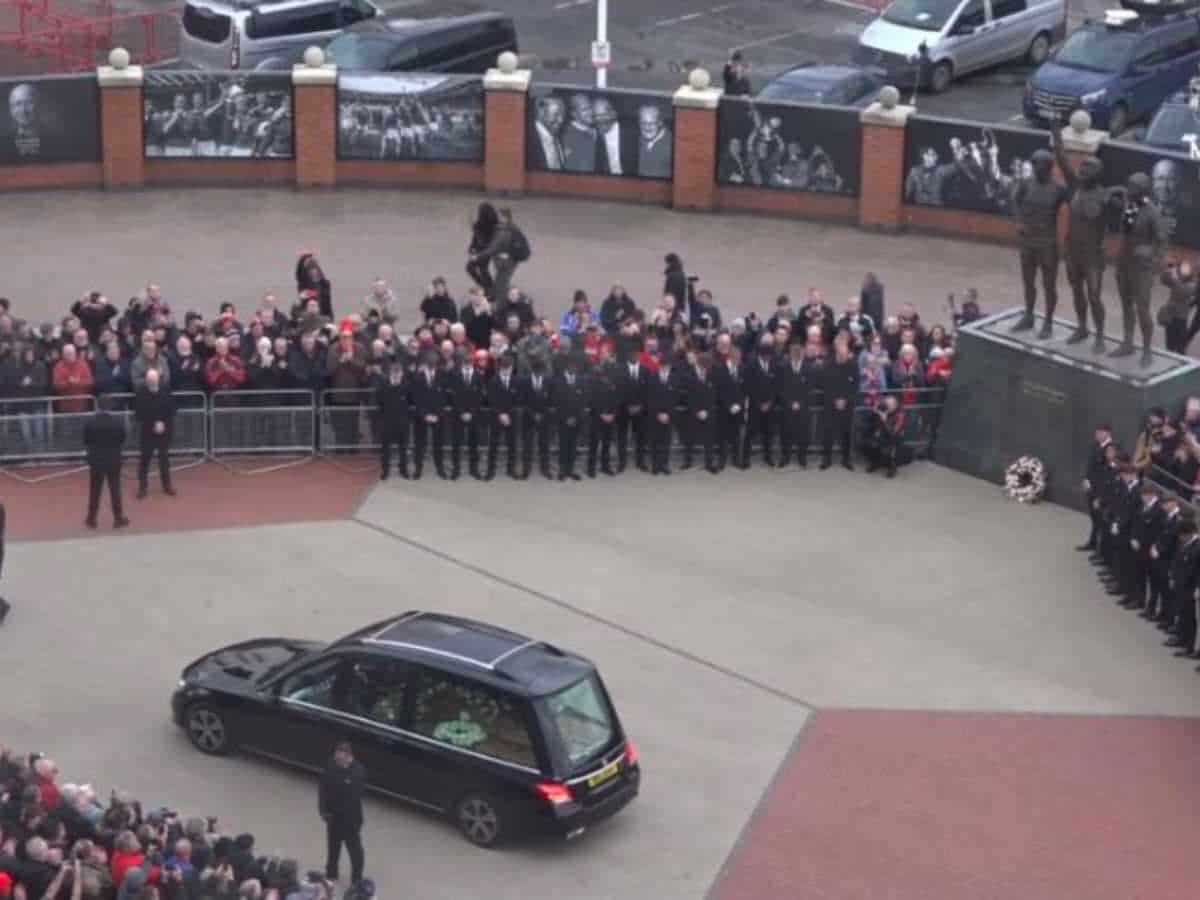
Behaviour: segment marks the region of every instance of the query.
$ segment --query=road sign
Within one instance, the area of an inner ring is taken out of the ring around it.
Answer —
[[[606,41],[593,41],[591,47],[591,55],[592,65],[596,68],[607,68],[611,62],[611,44]]]

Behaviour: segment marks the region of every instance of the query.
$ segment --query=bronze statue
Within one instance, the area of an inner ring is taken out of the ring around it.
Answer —
[[[1024,294],[1025,313],[1011,330],[1015,332],[1033,329],[1037,291],[1036,281],[1040,271],[1045,299],[1045,319],[1037,338],[1045,340],[1052,336],[1053,316],[1057,301],[1058,246],[1057,221],[1059,208],[1068,198],[1067,188],[1053,179],[1054,157],[1049,150],[1039,149],[1031,157],[1033,176],[1019,179],[1013,189],[1012,206],[1018,227],[1019,251]]]
[[[1101,354],[1105,348],[1104,332],[1105,312],[1102,300],[1102,282],[1105,265],[1104,241],[1109,210],[1114,203],[1124,199],[1124,188],[1107,188],[1102,185],[1102,163],[1095,155],[1082,159],[1077,172],[1073,172],[1064,150],[1061,131],[1052,128],[1052,139],[1057,162],[1067,184],[1069,195],[1069,225],[1066,243],[1066,274],[1071,287],[1078,324],[1076,330],[1067,340],[1068,344],[1080,343],[1089,336],[1088,311],[1090,307],[1095,333],[1092,351]]]
[[[1140,172],[1129,176],[1121,225],[1122,240],[1117,262],[1116,277],[1122,308],[1124,335],[1121,345],[1109,355],[1117,358],[1134,354],[1133,335],[1135,315],[1141,331],[1142,345],[1141,366],[1148,366],[1152,360],[1151,342],[1153,331],[1153,319],[1150,312],[1151,291],[1167,245],[1167,231],[1164,217],[1151,196],[1152,183],[1149,175]]]

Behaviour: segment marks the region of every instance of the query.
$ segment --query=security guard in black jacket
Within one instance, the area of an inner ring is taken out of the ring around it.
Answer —
[[[1133,521],[1140,505],[1137,471],[1131,462],[1121,462],[1120,475],[1112,497],[1109,518],[1109,528],[1113,541],[1112,553],[1113,563],[1113,575],[1108,588],[1108,594],[1119,597],[1118,604],[1131,594],[1134,573],[1131,544]]]
[[[547,371],[546,361],[539,356],[532,359],[530,373],[522,379],[521,394],[521,405],[523,410],[521,444],[522,466],[522,480],[530,477],[535,441],[536,441],[540,472],[546,478],[552,478],[550,459],[550,441],[552,418],[551,395],[551,377]]]
[[[851,471],[854,467],[851,458],[851,435],[855,402],[859,387],[859,372],[857,363],[850,350],[848,342],[840,341],[835,345],[835,357],[825,368],[821,385],[824,394],[823,457],[820,467],[823,471],[832,465],[833,446],[836,441],[841,447],[842,466]]]
[[[1094,442],[1088,453],[1082,485],[1085,493],[1091,525],[1091,529],[1087,540],[1076,550],[1095,552],[1099,546],[1099,537],[1103,530],[1103,523],[1100,513],[1099,491],[1104,478],[1106,465],[1105,450],[1112,442],[1112,428],[1106,424],[1099,424],[1094,431]]]
[[[1181,503],[1175,495],[1167,494],[1162,501],[1164,512],[1162,525],[1155,541],[1150,550],[1149,591],[1145,610],[1141,613],[1142,617],[1153,620],[1164,628],[1169,623],[1170,593],[1167,589],[1170,564],[1176,549],[1180,528],[1183,522]]]
[[[750,466],[752,444],[756,438],[760,443],[765,464],[769,467],[775,466],[772,445],[772,423],[775,417],[778,394],[778,369],[773,338],[765,333],[760,339],[757,356],[743,365],[743,380],[747,398],[748,417],[743,439],[741,461],[743,469]]]
[[[89,528],[96,528],[100,497],[103,487],[107,482],[115,528],[122,528],[130,523],[123,513],[120,479],[122,450],[126,435],[122,421],[108,411],[109,399],[101,396],[98,401],[97,411],[87,422],[84,427],[83,439],[86,450],[90,477],[88,507],[85,523]]]
[[[1136,508],[1131,527],[1130,545],[1131,577],[1129,583],[1129,592],[1121,606],[1132,609],[1144,609],[1146,602],[1151,559],[1150,552],[1162,528],[1163,512],[1158,489],[1150,482],[1143,482],[1140,487],[1140,505]]]
[[[1099,557],[1098,563],[1103,578],[1116,578],[1116,561],[1111,526],[1114,507],[1122,494],[1122,481],[1120,477],[1121,460],[1128,461],[1128,457],[1113,445],[1105,450],[1106,464],[1097,494],[1101,519],[1101,532],[1099,538]]]
[[[580,433],[587,419],[589,388],[585,377],[582,373],[582,360],[575,354],[571,354],[566,362],[566,370],[552,379],[550,400],[557,429],[558,451],[558,480],[580,480],[580,476],[575,470]]]
[[[590,413],[588,433],[587,473],[589,478],[596,478],[598,461],[600,470],[611,477],[617,474],[612,465],[611,453],[621,401],[617,385],[621,365],[614,363],[597,366],[588,380],[588,395],[587,402]]]
[[[407,452],[409,431],[411,423],[411,400],[409,379],[402,361],[396,359],[388,367],[385,378],[376,388],[376,398],[380,413],[381,469],[381,481],[389,478],[393,449],[398,450],[398,472],[403,479],[410,478]]]
[[[436,366],[436,354],[427,351],[410,383],[410,395],[415,418],[413,465],[413,479],[421,479],[427,447],[432,436],[432,452],[435,468],[440,477],[444,477],[443,441],[442,420],[446,399],[443,380]]]
[[[740,351],[734,346],[726,358],[717,362],[712,371],[712,376],[717,390],[717,422],[718,470],[724,469],[727,461],[735,467],[742,468],[741,457],[742,434],[746,413],[746,399],[743,381]]]
[[[173,496],[177,493],[172,486],[169,453],[176,410],[175,401],[171,394],[160,387],[159,374],[155,369],[147,369],[145,385],[136,392],[134,400],[134,414],[139,426],[138,500],[147,496],[149,467],[153,457],[157,455],[160,480],[164,493]]]
[[[1178,546],[1170,567],[1169,584],[1173,598],[1173,605],[1176,617],[1172,637],[1166,641],[1166,646],[1178,648],[1177,656],[1190,656],[1195,639],[1197,626],[1196,609],[1197,568],[1200,563],[1200,538],[1194,522],[1188,521],[1180,526]]]
[[[520,381],[515,372],[516,356],[510,351],[506,351],[499,357],[497,373],[486,383],[485,395],[491,418],[489,440],[486,479],[490,480],[495,477],[500,443],[504,442],[506,458],[506,472],[510,478],[518,478],[516,441],[520,415]]]
[[[673,420],[680,402],[681,387],[679,375],[675,372],[671,355],[666,353],[661,356],[659,370],[650,380],[647,390],[648,437],[651,469],[653,475],[670,475],[669,463]]]
[[[689,371],[685,384],[684,404],[686,408],[685,416],[688,424],[683,433],[685,456],[684,468],[692,466],[695,448],[698,444],[703,449],[705,469],[714,475],[719,471],[716,438],[717,403],[718,399],[717,386],[711,371],[712,357],[708,352],[700,352],[696,358],[696,365]]]
[[[817,386],[814,382],[815,372],[812,367],[805,365],[803,343],[793,342],[789,349],[789,361],[780,369],[779,388],[781,439],[780,468],[787,467],[794,453],[801,468],[806,468],[808,447],[811,441],[810,408],[813,393]]]
[[[480,439],[483,432],[483,405],[485,393],[484,374],[476,370],[470,358],[463,354],[456,356],[454,369],[445,375],[451,410],[451,469],[450,478],[455,480],[460,477],[463,445],[467,447],[469,470],[474,478],[482,480],[484,476],[480,468]]]
[[[362,799],[366,778],[365,769],[354,757],[351,745],[344,741],[337,744],[332,758],[322,775],[319,788],[319,812],[326,825],[327,839],[327,857],[325,874],[328,879],[335,880],[339,877],[338,868],[342,844],[345,844],[351,863],[351,880],[354,885],[363,880],[365,859],[361,836],[363,821]]]
[[[648,418],[646,408],[646,399],[651,373],[640,362],[636,348],[632,348],[628,358],[620,366],[616,383],[619,399],[617,422],[617,471],[624,471],[627,465],[629,434],[633,433],[635,463],[638,469],[647,471],[647,432]]]

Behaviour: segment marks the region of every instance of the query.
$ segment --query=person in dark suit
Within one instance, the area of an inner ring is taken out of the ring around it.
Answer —
[[[743,366],[744,385],[747,397],[748,419],[744,435],[741,458],[743,468],[749,468],[753,441],[757,438],[761,445],[764,462],[768,467],[774,467],[771,427],[775,415],[778,392],[778,369],[776,361],[773,338],[765,333],[760,340],[757,357]]]
[[[624,471],[627,465],[629,434],[633,433],[635,465],[644,472],[648,467],[646,459],[647,447],[647,427],[646,396],[651,373],[642,365],[635,352],[630,354],[628,360],[620,365],[616,383],[619,400],[617,420],[617,471]]]
[[[2,578],[3,570],[5,539],[6,517],[6,510],[3,502],[0,502],[0,578]],[[0,597],[0,625],[3,624],[11,608],[10,604],[2,597]]]
[[[1104,476],[1105,460],[1105,449],[1112,441],[1111,425],[1101,424],[1094,429],[1094,445],[1090,448],[1085,468],[1085,473],[1082,485],[1085,493],[1091,525],[1088,539],[1075,549],[1082,551],[1094,552],[1098,549],[1099,537],[1103,529],[1103,525],[1100,514],[1100,501],[1097,493]]]
[[[1117,598],[1118,603],[1124,602],[1130,592],[1133,577],[1131,548],[1130,544],[1133,521],[1140,505],[1138,472],[1131,462],[1123,460],[1120,465],[1120,475],[1114,488],[1109,507],[1109,528],[1112,539],[1112,576],[1107,582],[1107,593]]]
[[[381,480],[388,480],[393,450],[398,450],[398,470],[401,477],[407,480],[410,476],[407,453],[411,414],[410,410],[411,400],[409,380],[403,362],[396,360],[389,365],[385,378],[376,388],[376,400],[379,410]]]
[[[126,436],[123,422],[107,409],[111,401],[103,397],[98,400],[97,410],[84,426],[83,439],[87,454],[90,477],[88,506],[85,524],[90,528],[96,528],[100,497],[103,487],[107,482],[115,528],[122,528],[130,523],[123,513],[120,480],[122,450]]]
[[[139,457],[137,498],[142,499],[147,495],[149,468],[153,457],[157,457],[161,485],[164,493],[170,496],[176,496],[172,483],[169,456],[169,451],[176,409],[173,396],[161,387],[159,372],[155,369],[147,369],[144,386],[137,390],[134,400],[134,414],[139,426]]]
[[[1140,504],[1135,513],[1131,529],[1130,544],[1131,575],[1128,592],[1122,606],[1131,609],[1140,610],[1145,609],[1151,560],[1150,551],[1157,539],[1163,523],[1163,512],[1158,489],[1149,482],[1143,482],[1140,491]]]
[[[483,474],[480,468],[480,439],[482,431],[484,389],[484,374],[477,371],[469,357],[464,354],[457,357],[455,368],[445,374],[451,410],[451,479],[455,480],[460,477],[463,445],[467,447],[469,469],[472,477],[482,481]]]
[[[687,377],[685,399],[687,424],[684,430],[685,469],[692,465],[695,448],[698,444],[703,449],[705,469],[714,475],[719,471],[716,441],[718,390],[712,374],[712,358],[710,353],[702,352],[696,356],[696,364]]]
[[[442,418],[446,400],[442,378],[436,367],[436,353],[427,350],[422,357],[422,362],[410,383],[410,391],[415,419],[413,462],[413,479],[421,479],[427,446],[432,445],[432,454],[435,468],[440,477],[445,477],[444,468]]]
[[[857,361],[852,354],[848,342],[842,339],[836,345],[834,358],[825,369],[822,387],[824,394],[823,457],[820,467],[823,471],[832,465],[833,446],[836,441],[841,447],[842,466],[849,470],[855,469],[851,459],[851,434],[855,402],[859,385],[859,371]]]
[[[521,479],[527,479],[531,471],[534,447],[536,441],[540,472],[546,478],[553,478],[550,462],[551,394],[551,378],[547,371],[545,359],[536,356],[531,363],[531,371],[522,381],[520,398],[523,411],[521,445],[522,467]]]
[[[1200,562],[1200,537],[1194,522],[1188,521],[1180,525],[1178,547],[1170,567],[1169,586],[1173,596],[1173,606],[1176,616],[1174,634],[1166,642],[1166,646],[1177,648],[1176,656],[1185,657],[1191,656],[1197,629],[1196,604],[1197,569]]]
[[[596,152],[596,174],[636,176],[638,172],[638,131],[635,125],[619,121],[614,107],[610,99],[604,96],[594,98],[593,117],[597,135]]]
[[[620,370],[617,363],[598,366],[588,381],[588,407],[590,411],[588,435],[587,473],[589,478],[596,478],[598,460],[600,468],[606,475],[613,476],[617,474],[612,465],[612,447],[620,403],[617,381]]]
[[[788,363],[780,369],[779,386],[781,445],[780,468],[786,468],[794,453],[801,469],[807,467],[807,452],[811,440],[810,407],[813,392],[819,386],[814,383],[814,370],[804,364],[804,345],[798,341],[790,345]]]
[[[1140,615],[1164,627],[1169,622],[1167,615],[1170,605],[1167,587],[1170,563],[1177,547],[1179,531],[1183,521],[1180,499],[1171,493],[1162,498],[1163,514],[1162,524],[1154,544],[1150,547],[1149,586],[1146,607]]]
[[[499,358],[497,373],[487,382],[485,393],[491,417],[486,479],[490,480],[495,477],[500,442],[504,441],[506,457],[506,472],[510,478],[517,478],[517,448],[516,439],[519,426],[520,406],[520,382],[514,370],[516,358],[512,351],[505,351]]]
[[[581,372],[583,364],[577,355],[573,354],[568,358],[566,371],[555,377],[552,383],[551,403],[557,427],[559,466],[558,480],[580,480],[580,475],[575,470],[580,432],[588,413],[589,386]]]
[[[355,759],[350,743],[343,741],[337,744],[332,758],[321,777],[319,789],[319,813],[326,826],[327,846],[326,877],[332,881],[338,878],[338,867],[342,844],[346,847],[351,863],[351,882],[356,885],[363,880],[365,857],[361,836],[363,817],[362,798],[366,780],[365,768]]]
[[[669,461],[672,435],[672,426],[681,398],[681,385],[679,376],[674,370],[672,357],[668,354],[662,354],[659,370],[650,380],[647,391],[648,437],[652,475],[670,475]]]
[[[727,462],[741,469],[741,451],[742,433],[745,417],[746,400],[742,374],[741,353],[736,347],[730,347],[728,354],[713,369],[713,379],[716,385],[718,412],[717,418],[718,470],[724,469]]]

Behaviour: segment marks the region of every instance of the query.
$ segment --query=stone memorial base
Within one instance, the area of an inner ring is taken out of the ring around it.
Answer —
[[[1045,317],[1038,314],[1034,330],[1010,333],[1023,311],[1015,308],[982,319],[959,330],[953,379],[947,394],[936,443],[936,460],[950,467],[1001,484],[1006,467],[1022,454],[1040,457],[1048,472],[1046,498],[1082,510],[1085,504],[1080,483],[1095,424],[1106,421],[1113,426],[1117,442],[1130,453],[1147,409],[1162,405],[1172,415],[1178,414],[1187,395],[1200,395],[1200,364],[1188,357],[1156,349],[1149,367],[1140,366],[1141,348],[1132,356],[1119,358],[1092,353],[1092,339],[1070,346],[1065,341],[1074,331],[1075,323],[1056,318],[1051,339],[1036,339]],[[1119,317],[1110,313],[1109,330],[1120,329]],[[1108,337],[1108,352],[1120,342]]]

